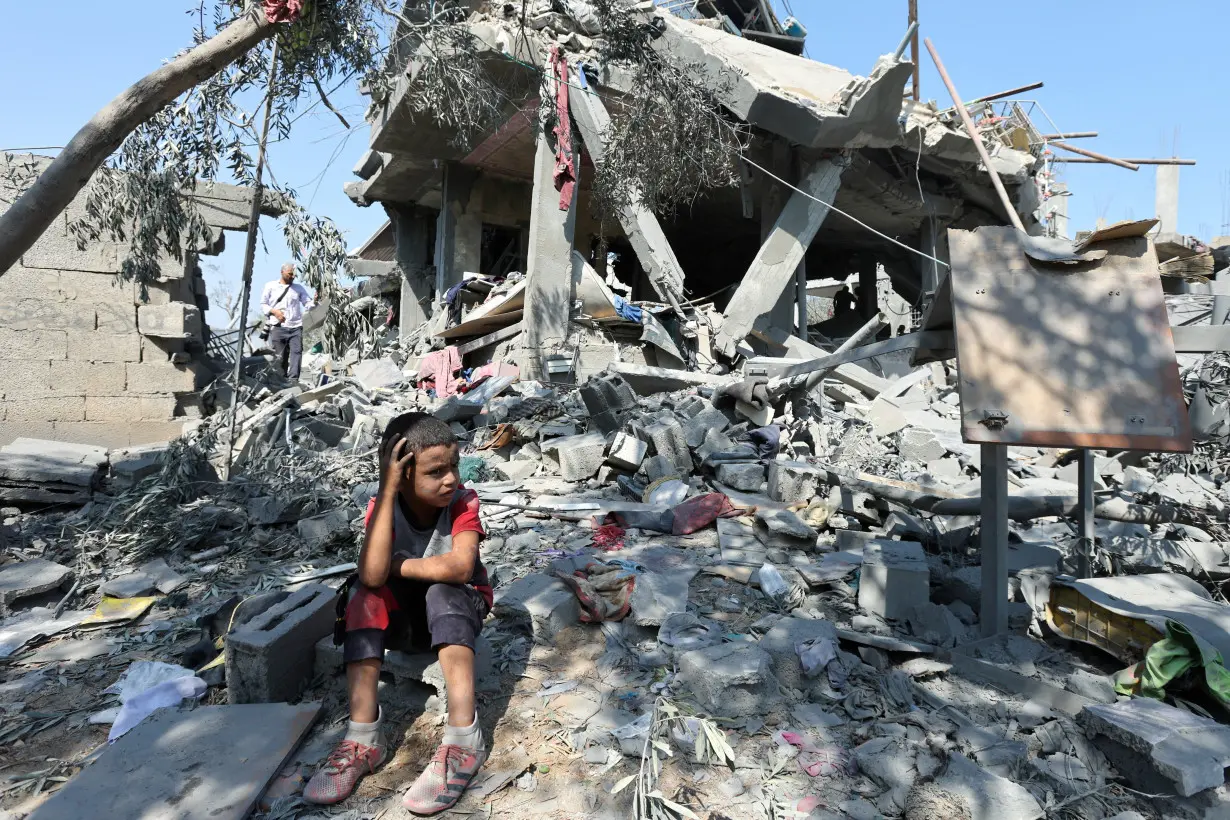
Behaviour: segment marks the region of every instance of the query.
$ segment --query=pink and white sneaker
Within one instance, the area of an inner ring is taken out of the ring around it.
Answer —
[[[452,745],[441,745],[426,768],[403,797],[403,806],[418,815],[433,815],[451,808],[459,799],[489,755],[485,750]]]
[[[385,756],[385,746],[367,746],[351,740],[341,740],[320,770],[313,776],[304,789],[304,799],[310,803],[326,805],[339,803],[351,795],[358,781],[364,776],[372,772],[383,763]]]

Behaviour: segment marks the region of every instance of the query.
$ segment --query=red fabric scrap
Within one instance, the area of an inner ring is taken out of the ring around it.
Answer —
[[[302,11],[302,0],[263,0],[263,9],[267,21],[274,24],[283,23],[291,23],[298,20]]]
[[[556,189],[560,192],[559,210],[568,211],[571,207],[576,179],[575,160],[572,141],[572,130],[569,106],[568,63],[557,46],[552,46],[549,62],[556,89],[557,122],[553,132],[556,138],[556,156],[553,178]]]
[[[593,530],[592,541],[593,546],[608,551],[622,549],[624,545],[623,538],[625,530],[616,524],[606,524]]]
[[[672,535],[688,535],[706,527],[718,518],[738,517],[739,512],[723,493],[710,493],[691,498],[674,508]]]

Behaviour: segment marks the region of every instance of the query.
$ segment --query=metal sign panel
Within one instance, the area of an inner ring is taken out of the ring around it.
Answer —
[[[1109,253],[1101,260],[1059,266],[1030,259],[1019,234],[1011,227],[982,227],[973,232],[949,230],[952,302],[959,372],[963,438],[966,442],[1163,451],[1191,451],[1191,434],[1155,253],[1146,237],[1123,238],[1097,243]]]

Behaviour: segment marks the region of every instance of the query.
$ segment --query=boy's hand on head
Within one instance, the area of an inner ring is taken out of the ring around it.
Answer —
[[[405,438],[399,437],[394,444],[389,453],[384,466],[381,479],[381,489],[394,494],[399,491],[405,478],[406,469],[414,462],[414,453],[408,450]]]

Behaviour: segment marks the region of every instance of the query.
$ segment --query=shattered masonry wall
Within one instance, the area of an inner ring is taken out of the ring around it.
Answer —
[[[68,234],[68,222],[82,213],[82,193],[11,270],[0,274],[0,446],[22,436],[117,447],[170,440],[182,432],[183,423],[200,415],[199,388],[207,370],[186,351],[200,349],[203,310],[208,306],[199,267],[168,260],[163,262],[163,279],[148,289],[148,301],[142,302],[137,288],[115,277],[126,254],[125,246],[108,242],[96,242],[82,251]],[[15,194],[5,177],[6,159],[0,154],[0,213],[7,209]],[[14,156],[13,164],[46,163],[46,157]],[[172,355],[186,364],[174,364]]]

